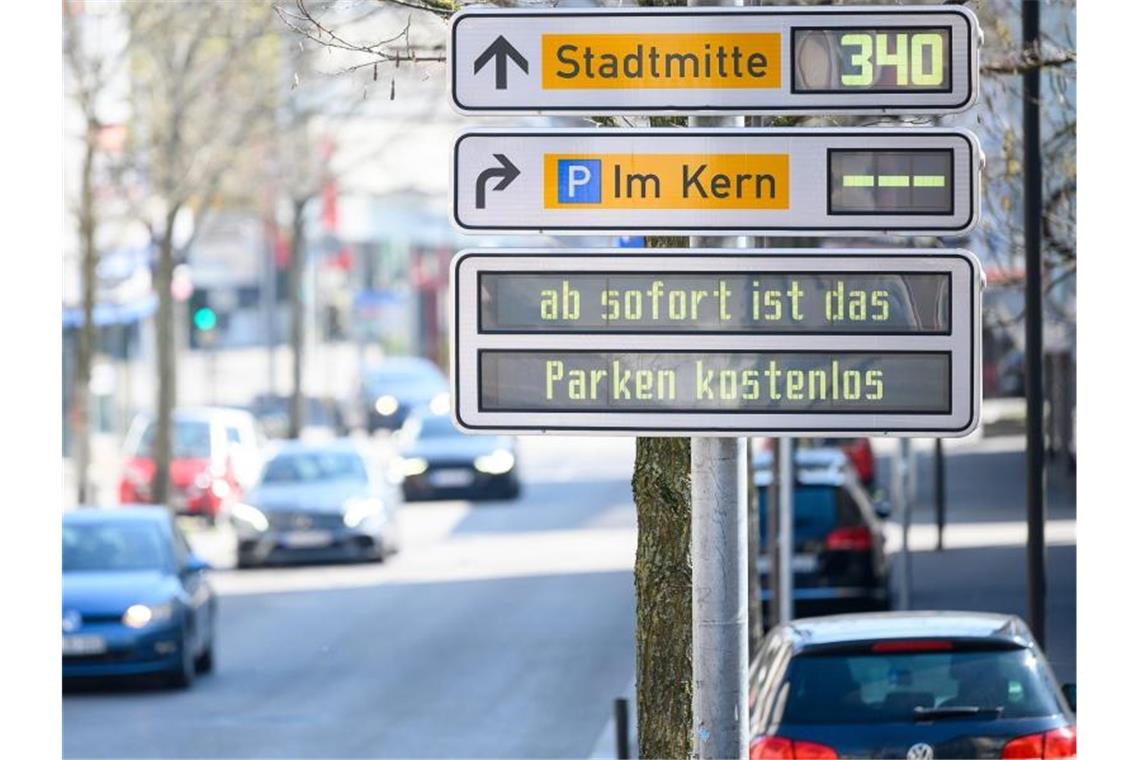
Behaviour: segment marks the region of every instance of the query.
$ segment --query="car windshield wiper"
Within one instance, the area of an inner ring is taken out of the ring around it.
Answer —
[[[990,708],[977,706],[948,706],[935,708],[915,707],[913,713],[913,719],[917,722],[961,718],[1000,717],[1004,707],[994,707]]]

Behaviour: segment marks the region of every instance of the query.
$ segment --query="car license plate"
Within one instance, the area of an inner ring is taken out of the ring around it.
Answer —
[[[94,635],[67,635],[63,637],[62,650],[64,656],[80,656],[102,654],[107,650],[106,642],[103,637]]]
[[[283,534],[281,538],[282,545],[288,548],[318,548],[327,546],[333,543],[333,536],[331,532],[325,531],[292,531]]]
[[[794,573],[812,573],[818,571],[818,556],[811,554],[797,554],[792,557],[791,562],[791,568]],[[757,565],[758,571],[762,573],[768,572],[768,559],[767,555],[763,555],[758,558]]]
[[[470,486],[474,481],[474,475],[470,470],[462,469],[443,469],[429,473],[428,481],[432,486],[440,488],[454,488]]]

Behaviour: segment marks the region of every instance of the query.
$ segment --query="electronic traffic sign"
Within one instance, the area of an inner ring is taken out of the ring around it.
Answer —
[[[476,9],[462,11],[452,18],[450,58],[453,107],[464,113],[586,113],[590,114],[749,113],[950,113],[972,106],[977,91],[979,27],[976,17],[966,8],[941,6],[860,6],[817,8],[626,8],[514,10]]]
[[[481,250],[462,251],[453,261],[451,277],[453,334],[453,412],[458,426],[472,432],[563,432],[730,435],[747,433],[965,435],[977,425],[980,400],[980,292],[984,280],[974,254],[959,250],[766,249],[762,251],[668,250],[631,254],[626,250]]]
[[[662,234],[849,235],[895,232],[937,235],[964,235],[977,221],[981,152],[973,135],[963,130],[909,128],[803,129],[642,129],[474,130],[461,133],[454,146],[452,177],[454,223],[466,232],[585,234]]]

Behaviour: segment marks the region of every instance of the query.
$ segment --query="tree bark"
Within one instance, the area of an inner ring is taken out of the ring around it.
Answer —
[[[176,205],[168,209],[164,221],[154,282],[158,303],[156,318],[156,351],[158,375],[153,452],[155,470],[152,485],[152,502],[171,506],[170,465],[172,454],[172,416],[176,400],[176,340],[174,326],[174,304],[171,287],[174,264],[173,236],[175,220],[180,208]]]
[[[632,485],[637,515],[638,535],[634,574],[636,605],[636,683],[639,756],[649,758],[689,758],[692,753],[692,605],[690,443],[688,438],[638,438]],[[680,237],[647,238],[648,247],[684,247],[688,240]]]
[[[293,439],[299,438],[305,422],[304,417],[305,411],[303,381],[304,343],[305,339],[304,330],[305,319],[303,294],[306,264],[305,223],[304,213],[308,198],[293,199],[292,237],[290,243],[288,307],[290,318],[290,340],[292,357],[288,436]]]
[[[80,505],[90,503],[92,496],[89,479],[91,451],[90,406],[90,383],[96,338],[96,331],[93,319],[96,289],[96,268],[98,256],[95,239],[96,231],[95,201],[93,183],[93,168],[98,136],[98,124],[90,119],[86,127],[79,199],[79,233],[81,260],[82,322],[78,331],[76,351],[76,366],[72,389],[72,457],[76,479],[77,501]]]
[[[634,575],[636,599],[636,646],[639,753],[642,758],[689,758],[692,745],[692,585],[690,543],[691,524],[690,441],[686,438],[639,438],[633,477],[634,500],[637,508],[638,538]]]

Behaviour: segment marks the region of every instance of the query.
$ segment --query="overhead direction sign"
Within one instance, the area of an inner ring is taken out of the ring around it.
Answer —
[[[620,250],[521,250],[464,250],[453,261],[451,277],[453,334],[453,411],[458,426],[471,432],[580,432],[585,433],[738,435],[743,433],[965,435],[976,427],[980,403],[980,290],[984,281],[976,258],[968,251],[792,249],[728,252],[724,249],[654,251],[653,256]]]
[[[467,232],[585,234],[663,234],[850,235],[894,232],[937,235],[962,235],[976,224],[981,152],[973,135],[961,130],[910,128],[802,129],[643,129],[473,130],[462,133],[455,142],[452,172],[454,224]]]
[[[862,6],[818,8],[613,8],[527,11],[491,9],[464,10],[452,18],[450,59],[453,106],[462,113],[585,113],[589,114],[750,113],[950,113],[972,106],[977,91],[979,27],[976,17],[966,8],[941,6]]]

